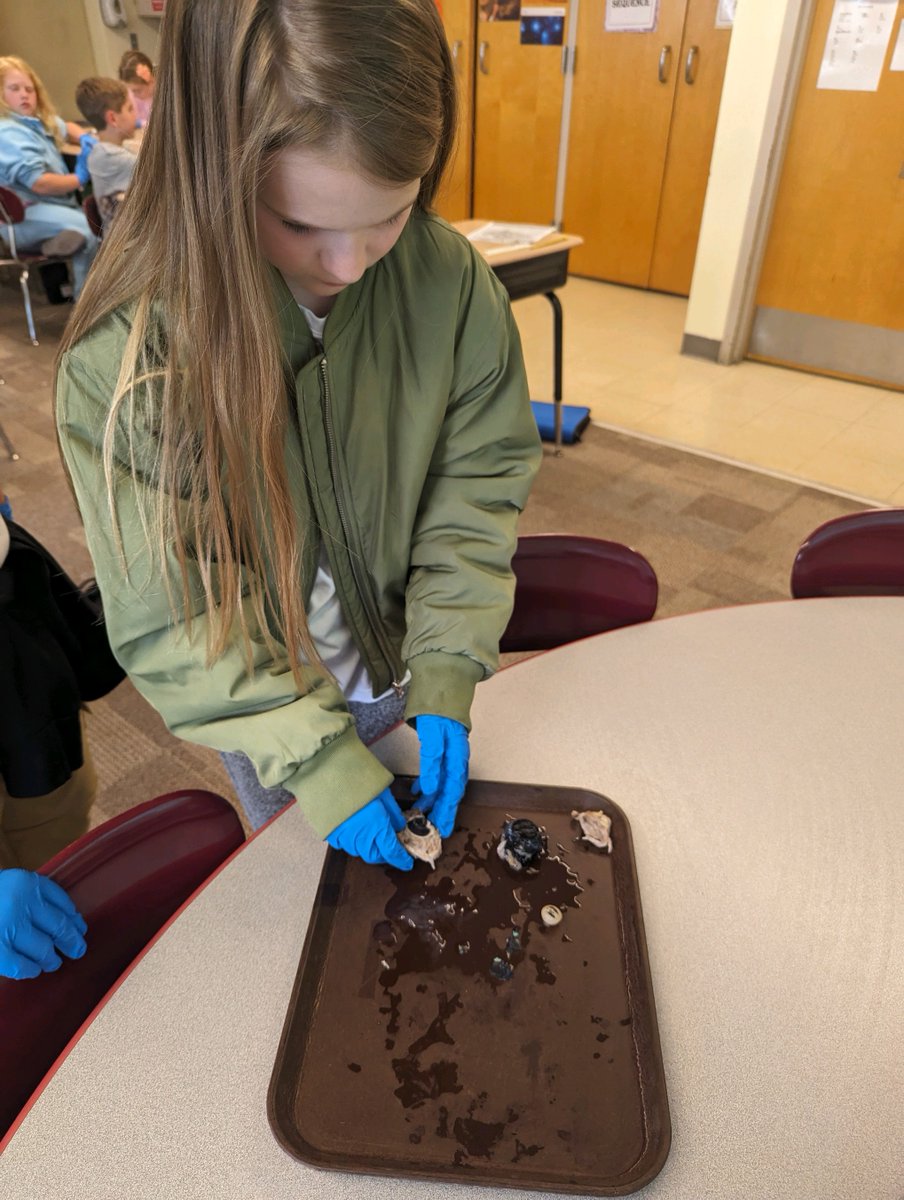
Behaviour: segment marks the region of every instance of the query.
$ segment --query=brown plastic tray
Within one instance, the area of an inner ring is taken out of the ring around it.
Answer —
[[[381,868],[329,851],[271,1079],[267,1110],[276,1138],[289,1153],[309,1164],[343,1171],[597,1195],[620,1195],[636,1191],[658,1174],[669,1152],[670,1121],[630,832],[624,813],[607,798],[586,790],[472,781],[459,811],[459,824],[433,871],[419,862],[410,873]],[[506,816],[528,817],[546,829],[550,853],[534,876],[515,875],[496,855],[497,836]],[[601,809],[612,818],[612,855],[581,842],[572,809]],[[538,912],[548,902],[564,910],[561,925],[544,927]],[[408,781],[399,780],[397,791],[404,804]]]

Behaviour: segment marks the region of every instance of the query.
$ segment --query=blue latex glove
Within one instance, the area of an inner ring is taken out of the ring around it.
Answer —
[[[83,150],[76,159],[73,171],[82,187],[87,186],[90,180],[90,173],[87,162],[89,150]]]
[[[462,724],[452,719],[433,715],[419,715],[414,719],[420,743],[420,775],[413,786],[413,793],[422,797],[419,806],[425,813],[430,813],[431,821],[442,838],[448,837],[453,831],[458,806],[464,793],[468,778],[469,749],[468,732]]]
[[[354,813],[333,830],[325,839],[331,847],[362,859],[369,863],[384,863],[402,870],[411,870],[414,861],[395,835],[405,827],[405,818],[397,802],[387,788],[358,811]]]
[[[71,958],[80,958],[85,952],[86,923],[65,891],[50,879],[34,872],[17,869],[0,870],[0,976],[16,979],[35,978],[44,971],[55,971],[61,964],[60,952]]]
[[[74,166],[74,172],[83,188],[90,182],[90,172],[88,166],[88,157],[92,148],[98,143],[98,138],[92,134],[86,133],[81,135],[79,142],[81,149]]]

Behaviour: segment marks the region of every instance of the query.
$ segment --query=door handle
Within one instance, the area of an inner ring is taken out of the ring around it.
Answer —
[[[696,67],[699,56],[699,47],[695,45],[690,47],[687,55],[685,65],[685,82],[689,85],[693,85],[696,78]]]
[[[664,45],[661,50],[658,67],[658,78],[659,82],[665,84],[668,80],[670,68],[672,49],[670,45]]]
[[[479,43],[478,54],[478,63],[480,72],[486,75],[490,73],[486,63],[486,55],[488,47],[488,41],[482,41]]]
[[[451,55],[453,62],[457,63],[458,57],[463,45],[462,39],[455,39],[451,45]]]

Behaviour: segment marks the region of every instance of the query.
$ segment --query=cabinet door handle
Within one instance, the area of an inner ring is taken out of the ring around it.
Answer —
[[[457,63],[458,57],[463,45],[463,39],[455,39],[451,45],[451,55],[453,62]]]
[[[664,84],[668,81],[671,59],[672,49],[670,45],[664,45],[661,50],[658,67],[658,78],[659,82]]]
[[[696,78],[696,67],[699,54],[699,47],[693,44],[689,50],[686,58],[685,67],[685,82],[689,85],[693,85]]]
[[[486,55],[488,47],[488,41],[482,41],[479,43],[478,54],[478,63],[480,72],[486,75],[490,73],[486,63]]]

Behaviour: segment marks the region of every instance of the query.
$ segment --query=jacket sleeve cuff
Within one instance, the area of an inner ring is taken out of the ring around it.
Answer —
[[[329,743],[285,781],[283,786],[296,796],[310,825],[320,837],[324,837],[350,816],[389,786],[393,776],[361,742],[352,725],[341,735]]]
[[[429,651],[415,656],[408,662],[411,678],[405,713],[406,720],[410,720],[418,715],[431,714],[450,718],[457,721],[470,731],[470,711],[476,685],[485,676],[482,665],[462,654],[450,654],[439,651]]]

